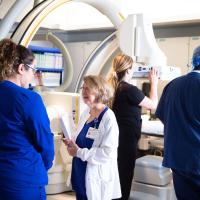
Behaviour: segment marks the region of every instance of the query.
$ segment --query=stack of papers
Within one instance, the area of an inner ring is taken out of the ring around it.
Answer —
[[[68,115],[70,114],[66,114],[62,116],[60,120],[60,125],[61,129],[63,132],[65,138],[68,139],[72,139],[73,122],[72,116]]]

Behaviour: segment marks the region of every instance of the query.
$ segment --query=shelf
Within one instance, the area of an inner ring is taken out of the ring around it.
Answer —
[[[63,74],[64,69],[62,68],[63,66],[63,59],[61,51],[57,48],[41,47],[42,46],[29,45],[29,47],[28,47],[34,54],[37,61],[37,66],[39,67],[36,67],[38,71],[40,71],[44,73],[47,73],[46,76],[48,76],[48,78],[46,78],[46,83],[44,80],[44,85],[49,82],[53,80],[55,84],[55,76],[56,78],[56,79],[61,86],[62,82]],[[51,75],[48,73],[56,73]],[[44,75],[43,79],[45,77]],[[57,75],[55,74],[59,74]],[[58,76],[58,78],[56,77]],[[51,67],[53,68],[50,68]]]
[[[65,69],[61,69],[49,68],[42,68],[38,67],[40,68],[37,67],[37,71],[38,70],[45,73],[59,73],[60,75],[60,81],[59,79],[60,86],[62,83],[62,74],[64,70]]]
[[[49,53],[56,53],[61,54],[61,51],[57,48],[42,47],[38,46],[29,45],[28,47],[32,52],[37,53],[42,53],[40,54]]]
[[[44,72],[57,73],[61,73],[65,70],[63,69],[48,68],[43,68],[37,67],[37,70]]]

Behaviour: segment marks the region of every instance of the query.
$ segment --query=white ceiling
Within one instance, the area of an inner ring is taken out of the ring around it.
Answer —
[[[200,20],[200,10],[199,12],[200,4],[200,0],[150,0],[112,0],[120,4],[119,5],[122,13],[126,16],[132,13],[145,13],[148,17],[153,23],[168,22],[176,21],[193,20]],[[45,20],[43,24],[44,27],[65,29],[69,30],[93,28],[112,27],[112,25],[109,19],[94,8],[86,4],[74,2],[73,1],[60,7],[50,14]],[[15,1],[13,0],[3,0],[3,2],[0,6],[0,18],[4,18],[3,17],[11,6]],[[20,21],[23,17],[32,7],[34,1],[32,0],[22,14],[18,17],[17,21]],[[101,1],[107,1],[103,0]]]
[[[120,4],[121,2],[122,10],[126,13],[134,13],[141,12],[147,14],[148,16],[154,23],[161,22],[181,21],[186,20],[200,19],[200,10],[199,12],[200,5],[200,1],[198,0],[137,0],[139,1],[131,0],[119,0]],[[133,3],[136,2],[138,3]]]

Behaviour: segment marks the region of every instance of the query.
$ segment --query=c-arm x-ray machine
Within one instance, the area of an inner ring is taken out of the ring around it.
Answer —
[[[73,92],[78,92],[83,80],[83,76],[90,74],[100,74],[106,76],[110,71],[112,58],[121,51],[133,57],[135,62],[139,63],[133,75],[139,77],[145,77],[149,71],[150,67],[154,67],[158,68],[161,78],[165,77],[163,72],[167,72],[170,77],[174,77],[180,75],[180,71],[178,68],[168,67],[166,63],[166,57],[160,49],[157,44],[153,33],[152,24],[146,20],[142,14],[130,15],[125,19],[115,1],[111,0],[104,1],[100,0],[73,0],[73,2],[79,2],[86,3],[94,7],[109,18],[115,27],[117,31],[103,41],[90,56],[85,64],[82,68],[77,80],[72,80],[72,76],[69,77],[65,76],[63,85],[61,86],[66,92],[69,85],[69,81],[76,81],[76,86]],[[62,192],[71,189],[66,186],[66,181],[69,176],[71,159],[68,155],[64,146],[62,145],[60,133],[62,132],[59,124],[59,120],[62,115],[67,112],[71,117],[72,113],[76,125],[80,111],[80,99],[78,94],[74,94],[63,92],[43,92],[41,95],[47,108],[51,124],[52,129],[55,135],[55,156],[54,165],[49,172],[49,184],[47,187],[47,193],[49,194]],[[72,2],[72,0],[48,0],[43,1],[31,10],[20,23],[14,32],[11,37],[15,42],[23,45],[28,46],[32,39],[36,33],[45,17],[55,9],[64,4]],[[61,91],[58,87],[56,91]],[[62,87],[67,84],[66,88]]]

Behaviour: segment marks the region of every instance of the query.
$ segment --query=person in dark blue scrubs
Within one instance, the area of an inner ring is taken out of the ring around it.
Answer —
[[[44,186],[48,183],[47,171],[52,165],[54,154],[53,135],[50,129],[50,124],[45,107],[40,96],[36,93],[28,89],[29,83],[33,80],[35,69],[35,59],[33,53],[28,49],[21,45],[17,45],[9,39],[0,40],[0,200],[46,200],[46,195]]]
[[[178,200],[199,200],[200,198],[200,46],[194,50],[192,59],[193,65],[193,71],[183,76],[177,78],[169,83],[164,89],[157,108],[156,112],[156,116],[163,122],[164,126],[164,153],[163,166],[167,167],[172,169],[173,173],[173,179],[175,191]]]
[[[84,77],[84,82],[82,92],[83,101],[88,107],[85,114],[83,114],[80,120],[75,141],[66,139],[63,140],[67,146],[67,149],[70,155],[73,156],[71,181],[73,190],[75,190],[77,200],[110,200],[114,198],[119,198],[121,195],[118,170],[117,167],[117,158],[118,136],[119,132],[117,122],[114,113],[106,105],[110,97],[109,87],[106,81],[102,77],[89,75],[89,76]]]

